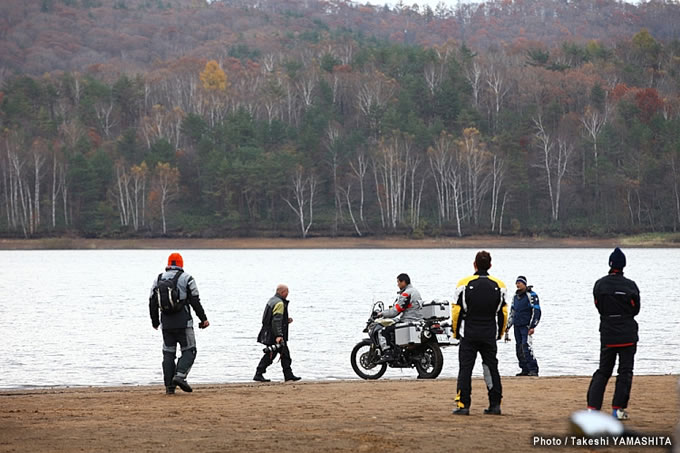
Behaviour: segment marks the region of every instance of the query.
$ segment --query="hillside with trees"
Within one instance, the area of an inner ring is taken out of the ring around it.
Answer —
[[[342,236],[408,234],[414,237],[487,233],[504,234],[599,235],[653,231],[675,231],[680,223],[680,27],[680,4],[658,1],[635,5],[609,0],[548,1],[510,0],[445,7],[358,5],[341,1],[63,0],[6,1],[0,3],[0,232],[5,237],[76,235],[91,237]]]

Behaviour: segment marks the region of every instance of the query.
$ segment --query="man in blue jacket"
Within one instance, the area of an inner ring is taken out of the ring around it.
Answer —
[[[525,276],[518,276],[516,280],[517,291],[513,298],[510,315],[509,314],[508,331],[514,324],[514,332],[516,344],[516,353],[521,371],[517,376],[538,376],[539,367],[533,353],[532,344],[532,335],[541,318],[541,312],[538,295],[532,290],[532,286],[527,286],[527,280]]]

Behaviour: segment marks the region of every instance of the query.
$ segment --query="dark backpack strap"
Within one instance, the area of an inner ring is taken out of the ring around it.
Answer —
[[[180,277],[183,272],[183,270],[178,270],[173,278],[173,284],[175,288],[177,285],[177,283]]]

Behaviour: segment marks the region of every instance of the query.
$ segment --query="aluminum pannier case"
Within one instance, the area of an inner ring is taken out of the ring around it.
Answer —
[[[408,323],[399,323],[395,325],[395,341],[397,345],[404,346],[411,344],[420,344],[421,342],[422,326],[417,323],[410,322]]]
[[[450,307],[449,302],[445,300],[446,301],[435,301],[423,303],[422,307],[420,311],[424,319],[436,319],[440,320],[449,319],[451,316],[451,311]]]

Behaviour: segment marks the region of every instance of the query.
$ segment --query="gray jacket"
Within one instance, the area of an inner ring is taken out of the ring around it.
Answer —
[[[400,322],[418,321],[423,318],[421,312],[422,304],[422,298],[418,290],[409,284],[402,290],[398,291],[398,295],[393,307],[383,312],[381,317],[388,318],[394,318],[401,315]]]
[[[149,296],[149,308],[153,327],[157,327],[161,325],[162,329],[177,329],[193,327],[193,319],[191,314],[190,305],[194,310],[202,323],[207,320],[206,316],[200,301],[198,289],[195,280],[190,274],[183,272],[176,283],[180,294],[180,300],[187,301],[179,312],[169,314],[160,312],[160,308],[158,302],[154,296],[154,291],[157,286],[157,278],[154,279]],[[162,280],[171,280],[177,272],[184,269],[177,266],[169,266],[165,270],[161,277]]]

